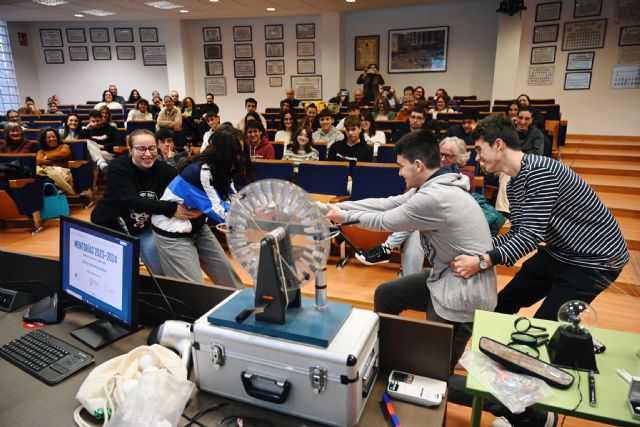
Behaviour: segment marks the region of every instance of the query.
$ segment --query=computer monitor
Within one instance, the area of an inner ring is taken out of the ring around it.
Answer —
[[[62,216],[60,220],[60,257],[61,293],[90,307],[97,312],[99,320],[95,322],[71,332],[73,336],[95,349],[100,348],[139,329],[138,320],[139,240],[134,237],[81,220]]]

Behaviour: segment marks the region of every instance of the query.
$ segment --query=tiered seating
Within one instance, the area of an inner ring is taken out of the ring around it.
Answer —
[[[42,230],[42,224],[40,218],[40,212],[43,207],[43,198],[42,193],[43,189],[42,180],[35,178],[36,162],[36,153],[29,154],[0,154],[0,163],[9,163],[15,160],[18,160],[33,173],[34,178],[30,178],[11,180],[7,183],[0,183],[0,192],[4,192],[0,197],[3,202],[0,211],[1,218],[5,220],[25,220],[28,216],[33,222],[33,233],[38,232]]]
[[[343,196],[347,194],[347,187],[349,172],[349,164],[345,162],[313,161],[308,162],[304,162],[299,165],[297,184],[309,193],[326,194],[330,195]]]

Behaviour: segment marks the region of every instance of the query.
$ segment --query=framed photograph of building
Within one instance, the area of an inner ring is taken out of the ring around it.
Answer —
[[[226,96],[227,92],[226,87],[226,77],[205,77],[205,93],[210,93],[216,96]]]
[[[252,41],[252,26],[234,26],[233,28],[234,42],[243,42]]]
[[[255,62],[252,58],[251,60],[234,60],[234,78],[251,78],[255,77]]]
[[[88,50],[86,46],[69,46],[69,57],[70,61],[88,61],[89,59]]]
[[[265,53],[266,57],[284,57],[284,43],[282,42],[272,42],[270,43],[265,43]]]
[[[560,20],[561,15],[562,3],[561,1],[553,1],[555,2],[541,3],[536,5],[536,10],[535,21],[540,22]]]
[[[449,26],[431,27],[389,30],[388,65],[388,73],[442,72],[447,71],[448,34]]]
[[[69,43],[86,43],[85,29],[83,28],[68,28],[64,31],[66,31],[67,41]]]
[[[44,51],[45,63],[48,64],[64,64],[64,59],[63,50],[61,49],[45,49]]]
[[[141,27],[140,26],[139,31],[140,42],[145,43],[157,43],[158,41],[158,35],[157,28],[153,27]]]
[[[296,24],[296,39],[315,39],[315,23],[305,23],[303,24]]]
[[[133,29],[131,28],[114,28],[114,39],[116,43],[134,43]]]
[[[315,59],[298,59],[297,62],[297,74],[315,74]]]
[[[118,60],[134,60],[136,59],[135,52],[135,47],[133,46],[116,46],[116,55]]]
[[[248,43],[250,44],[235,44],[234,47],[235,58],[253,58],[252,44]]]
[[[109,43],[110,41],[108,28],[91,28],[89,29],[90,37],[90,41],[93,43]]]
[[[219,76],[224,75],[223,62],[224,61],[206,61],[205,63],[205,67],[206,75],[209,76]]]
[[[308,56],[315,56],[315,42],[310,41],[312,42],[297,42],[297,56],[305,57]]]
[[[204,44],[204,58],[207,60],[218,60],[222,59],[222,44]]]
[[[40,29],[41,47],[63,47],[62,33],[60,29]]]
[[[238,79],[236,80],[237,86],[237,93],[253,93],[255,92],[255,88],[254,79]]]
[[[203,40],[205,43],[214,42],[221,42],[221,36],[220,27],[203,27]]]
[[[93,59],[96,60],[111,60],[111,53],[110,46],[92,46]]]
[[[266,74],[269,75],[281,75],[285,74],[285,61],[283,60],[266,60]]]
[[[379,65],[379,35],[372,35],[368,36],[357,36],[354,38],[355,42],[354,53],[355,57],[354,64],[355,71],[361,71],[366,68],[371,64]]]
[[[275,25],[266,25],[264,26],[265,30],[265,40],[279,40],[283,39],[283,25],[281,24],[277,24]]]

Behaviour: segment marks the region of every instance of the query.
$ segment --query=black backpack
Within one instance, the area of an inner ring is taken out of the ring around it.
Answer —
[[[0,180],[6,181],[18,179],[30,178],[34,177],[33,173],[29,168],[25,167],[19,159],[16,159],[11,162],[7,163],[0,163]]]

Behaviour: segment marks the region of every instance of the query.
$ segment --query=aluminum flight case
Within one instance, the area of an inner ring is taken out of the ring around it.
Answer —
[[[269,336],[210,324],[208,320],[209,315],[235,295],[233,294],[195,322],[192,328],[192,353],[197,387],[201,390],[303,418],[336,426],[356,426],[376,378],[378,369],[378,336],[379,320],[378,315],[372,312],[353,308],[327,348],[303,344]]]

